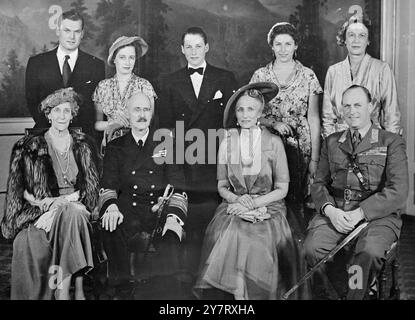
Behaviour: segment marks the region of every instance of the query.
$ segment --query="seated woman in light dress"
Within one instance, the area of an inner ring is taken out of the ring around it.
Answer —
[[[296,282],[304,270],[300,270],[304,264],[299,261],[299,251],[286,218],[286,208],[284,200],[288,190],[289,174],[284,146],[279,136],[271,134],[265,127],[259,126],[259,119],[265,104],[279,92],[276,84],[260,82],[247,85],[241,88],[229,99],[224,116],[224,127],[228,128],[229,118],[236,116],[238,128],[228,129],[219,149],[217,178],[219,194],[223,199],[206,231],[203,245],[199,276],[193,291],[198,298],[213,299],[229,296],[236,299],[261,299],[266,300],[277,299]]]
[[[9,177],[7,185],[6,208],[1,224],[2,233],[5,238],[14,240],[11,273],[11,299],[55,299],[64,300],[69,299],[71,279],[75,278],[75,299],[85,299],[83,288],[83,275],[93,268],[92,246],[90,240],[91,232],[89,218],[98,201],[99,180],[95,162],[97,155],[85,134],[68,131],[68,126],[79,110],[77,93],[72,88],[58,89],[43,100],[40,107],[52,126],[40,134],[24,136],[12,148]]]
[[[138,64],[139,58],[145,55],[148,50],[148,44],[140,37],[136,36],[130,37],[122,36],[114,41],[109,50],[109,55],[107,61],[108,65],[116,69],[115,76],[101,81],[96,88],[92,98],[95,104],[97,115],[96,131],[104,131],[104,135],[102,144],[103,148],[110,141],[125,134],[124,128],[130,128],[127,109],[126,102],[134,91],[142,91],[150,100],[152,108],[154,108],[154,102],[157,96],[150,82],[147,80],[138,76]],[[108,121],[103,121],[105,115]]]

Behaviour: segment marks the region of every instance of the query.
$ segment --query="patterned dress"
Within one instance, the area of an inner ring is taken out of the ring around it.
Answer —
[[[273,62],[255,71],[249,83],[262,82],[272,82],[279,86],[279,94],[265,106],[263,113],[263,117],[280,122],[286,123],[291,126],[294,132],[294,136],[287,137],[282,137],[285,145],[291,182],[286,200],[295,203],[303,203],[308,191],[307,178],[308,168],[311,157],[311,138],[310,127],[307,119],[309,98],[313,95],[317,95],[323,92],[315,73],[310,69],[304,66],[298,61],[296,61],[295,70],[292,77],[287,84],[283,85],[280,84],[273,70]],[[276,133],[271,127],[271,132]]]
[[[120,113],[128,117],[126,103],[134,91],[142,91],[152,102],[154,107],[154,100],[158,98],[152,86],[149,81],[134,74],[132,75],[123,93],[120,92],[118,82],[116,76],[101,81],[96,88],[92,98],[97,109],[102,111],[107,117],[108,121],[114,121],[118,119]],[[114,134],[113,139],[126,133],[120,130]]]

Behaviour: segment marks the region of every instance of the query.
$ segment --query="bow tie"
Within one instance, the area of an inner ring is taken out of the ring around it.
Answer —
[[[190,76],[191,75],[196,72],[200,74],[201,75],[203,75],[203,69],[205,68],[201,67],[196,69],[194,68],[188,68],[188,72]]]

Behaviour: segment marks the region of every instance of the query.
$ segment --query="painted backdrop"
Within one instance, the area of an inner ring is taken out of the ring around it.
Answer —
[[[287,20],[297,26],[302,38],[298,52],[298,57],[301,62],[315,71],[322,84],[328,66],[343,59],[346,55],[344,49],[336,46],[335,35],[339,27],[350,14],[361,9],[370,16],[373,26],[370,53],[379,58],[380,17],[380,0],[87,0],[1,0],[0,5],[0,117],[20,117],[29,115],[25,105],[24,90],[24,77],[27,60],[32,55],[52,49],[56,44],[55,28],[59,13],[70,8],[76,8],[83,13],[86,19],[86,34],[81,46],[83,50],[105,59],[110,45],[115,38],[121,35],[139,34],[150,44],[150,50],[141,62],[140,73],[157,87],[159,77],[180,67],[185,63],[180,50],[181,33],[190,26],[202,26],[207,33],[211,49],[207,59],[213,64],[234,71],[241,85],[247,83],[254,70],[270,61],[272,56],[266,41],[267,32],[274,23]],[[107,73],[110,77],[114,70],[108,69]]]

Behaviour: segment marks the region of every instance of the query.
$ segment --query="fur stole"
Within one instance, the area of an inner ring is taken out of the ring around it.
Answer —
[[[3,236],[8,239],[14,238],[20,230],[26,228],[29,224],[34,222],[42,213],[38,207],[32,206],[23,198],[23,193],[25,189],[37,199],[42,199],[46,197],[54,197],[59,196],[57,180],[53,167],[52,160],[48,152],[48,146],[44,134],[40,135],[28,135],[17,141],[12,150],[11,156],[6,198],[5,211],[1,224],[1,228]],[[73,140],[73,147],[74,157],[77,164],[79,173],[76,180],[75,189],[80,191],[80,200],[91,212],[96,206],[98,201],[99,179],[97,168],[97,162],[98,158],[95,154],[95,148],[88,140],[86,135],[82,133],[71,132]]]

